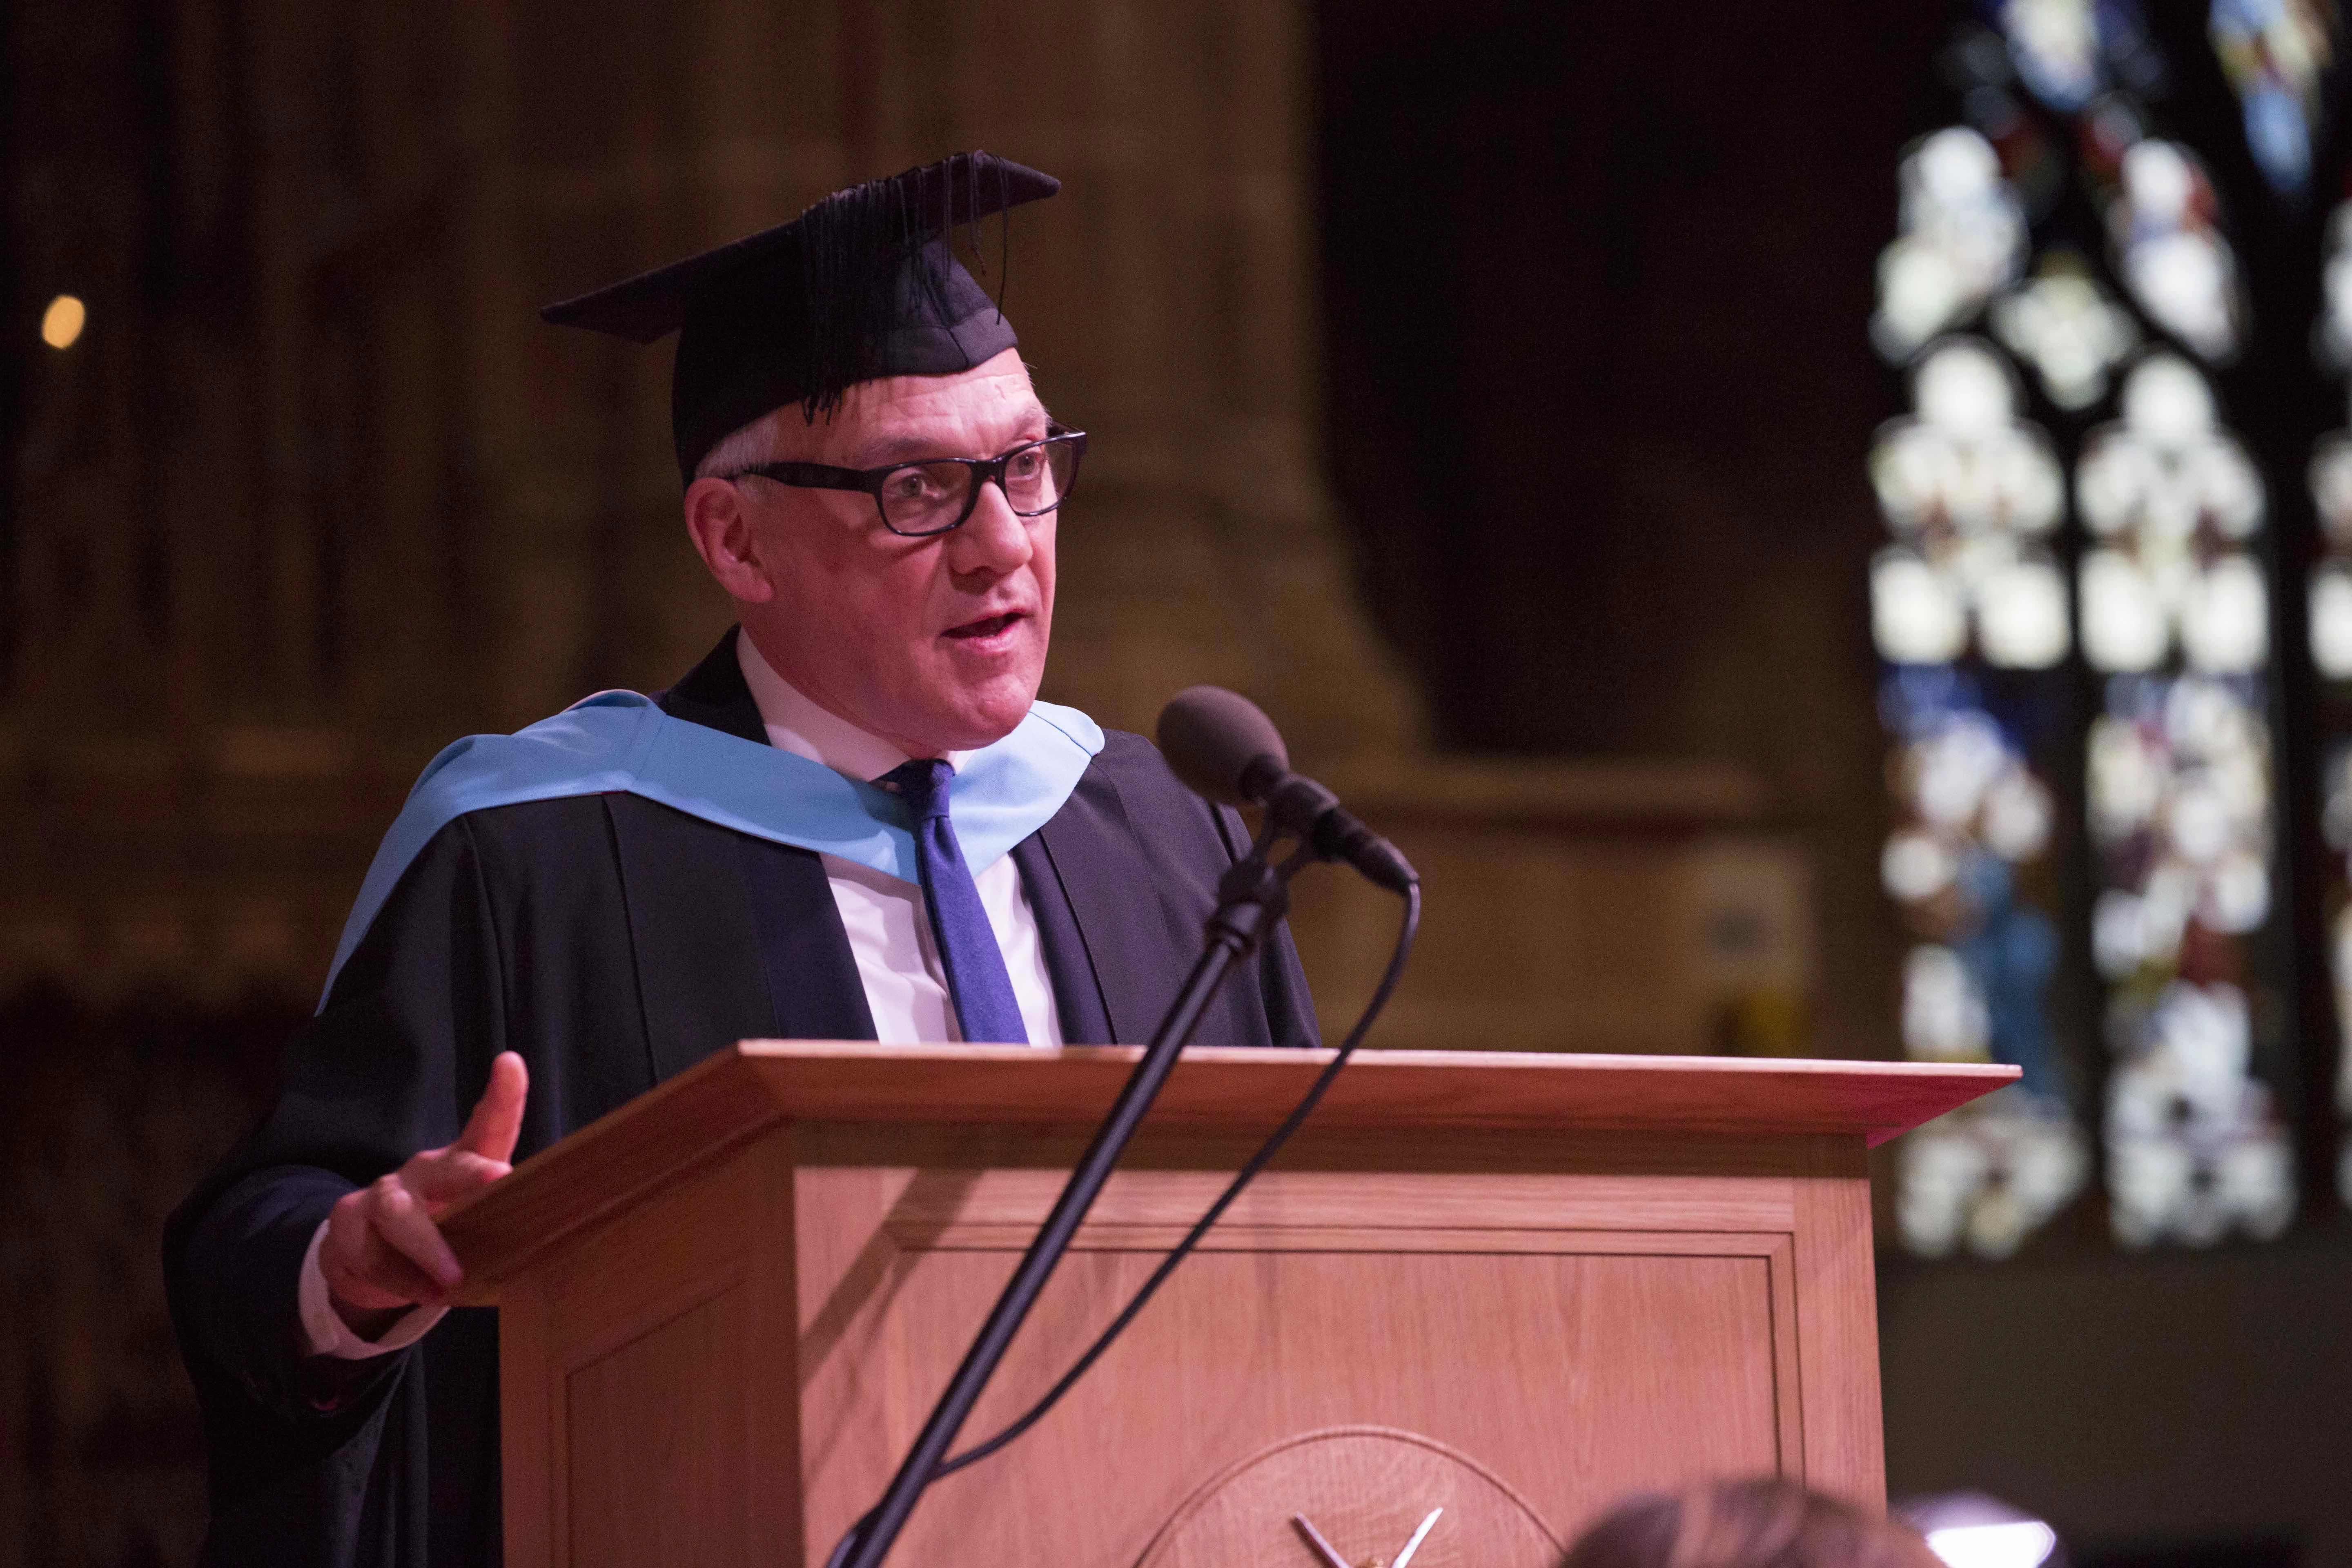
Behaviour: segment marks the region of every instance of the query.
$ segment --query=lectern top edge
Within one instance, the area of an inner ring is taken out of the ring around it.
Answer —
[[[665,1180],[783,1121],[1045,1125],[1091,1124],[1106,1110],[1140,1052],[1133,1047],[1047,1048],[981,1045],[886,1046],[866,1042],[751,1040],[730,1047],[522,1163],[511,1177],[448,1212],[442,1227],[469,1273],[467,1299],[487,1300],[496,1277],[553,1237],[630,1203]],[[1704,1131],[1734,1136],[1847,1135],[1874,1145],[2017,1079],[2013,1066],[1445,1051],[1374,1050],[1360,1054],[1336,1082],[1313,1120],[1322,1129]],[[1330,1052],[1197,1047],[1174,1070],[1150,1118],[1153,1126],[1265,1130],[1301,1098]]]
[[[2004,1065],[1550,1053],[1378,1049],[1360,1053],[1316,1112],[1317,1126],[1484,1127],[1853,1133],[1874,1145],[2017,1079],[2018,1068]],[[1107,1107],[1139,1054],[1134,1047],[1040,1048],[1013,1046],[885,1046],[866,1042],[752,1041],[739,1043],[733,1057],[759,1078],[785,1116],[820,1120],[1049,1122],[1092,1122]],[[1330,1052],[1206,1047],[1189,1049],[1152,1110],[1156,1124],[1260,1126],[1287,1111],[1330,1058]]]

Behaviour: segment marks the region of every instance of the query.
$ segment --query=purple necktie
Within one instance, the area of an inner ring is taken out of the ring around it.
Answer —
[[[963,1039],[974,1043],[1029,1043],[1002,952],[961,848],[949,813],[949,784],[956,770],[944,759],[919,759],[908,762],[875,782],[901,797],[908,807],[920,879],[935,939]]]

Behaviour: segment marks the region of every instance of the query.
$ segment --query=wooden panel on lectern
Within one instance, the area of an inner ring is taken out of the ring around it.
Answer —
[[[1097,1568],[1312,1568],[1318,1560],[1290,1516],[1302,1513],[1352,1562],[1387,1561],[1434,1510],[1415,1568],[1549,1568],[1560,1542],[1623,1492],[1714,1473],[1774,1471],[1872,1502],[1883,1489],[1864,1142],[2001,1082],[2005,1070],[1403,1056],[1367,1058],[1063,1405],[1010,1449],[930,1489],[891,1561]],[[880,1490],[1055,1196],[1134,1053],[751,1046],[686,1076],[549,1152],[448,1221],[477,1294],[500,1302],[509,1564],[817,1563]],[[969,1444],[1018,1415],[1093,1338],[1255,1146],[1317,1065],[1307,1053],[1207,1053],[1181,1068],[965,1429]]]
[[[507,1563],[751,1564],[791,1561],[799,1548],[797,1372],[789,1206],[793,1175],[773,1140],[743,1145],[638,1204],[566,1236],[499,1292]],[[512,1462],[518,1449],[538,1456],[530,1465]]]
[[[982,1466],[936,1485],[904,1538],[909,1563],[987,1544],[989,1559],[1131,1564],[1202,1481],[1269,1444],[1324,1427],[1377,1424],[1444,1445],[1500,1475],[1550,1527],[1566,1531],[1627,1489],[1712,1473],[1780,1471],[1869,1497],[1880,1482],[1874,1364],[1826,1355],[1811,1445],[1800,1384],[1799,1251],[1798,1192],[1822,1168],[1861,1177],[1860,1148],[1845,1159],[1809,1140],[1790,1150],[1717,1148],[1709,1174],[1669,1174],[1674,1152],[1645,1135],[1595,1133],[1575,1140],[1437,1131],[1412,1140],[1310,1137],[1291,1167],[1265,1175],[1108,1354],[1022,1446],[1019,1467]],[[983,1145],[936,1135],[925,1163],[875,1173],[863,1157],[894,1157],[872,1133],[840,1126],[803,1129],[798,1210],[803,1235],[832,1237],[813,1251],[863,1266],[822,1271],[805,1256],[802,1303],[808,1371],[808,1548],[820,1554],[873,1496],[877,1456],[866,1442],[831,1450],[818,1434],[877,1427],[845,1413],[885,1404],[893,1457],[906,1442],[1050,1203],[1076,1141],[1046,1134]],[[974,1416],[973,1439],[1018,1415],[1122,1303],[1223,1183],[1220,1171],[1143,1168],[1116,1177]],[[1857,1256],[1813,1259],[1821,1291],[1868,1289],[1866,1248]],[[1143,1167],[1206,1162],[1160,1143],[1129,1163]],[[869,1371],[877,1354],[896,1362],[900,1375],[875,1387]]]
[[[707,1377],[702,1369],[740,1364],[751,1316],[739,1281],[570,1372],[566,1379],[571,1532],[574,1558],[592,1563],[658,1562],[666,1540],[686,1521],[717,1520],[714,1541],[731,1542],[745,1537],[750,1481],[743,1436],[751,1392],[740,1377]]]

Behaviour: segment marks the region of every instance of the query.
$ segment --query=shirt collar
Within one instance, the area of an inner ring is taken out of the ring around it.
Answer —
[[[764,659],[747,633],[739,633],[735,642],[739,662],[772,746],[815,762],[859,782],[872,782],[909,760],[908,752],[824,709],[794,688]],[[946,752],[945,759],[960,772],[971,752]]]

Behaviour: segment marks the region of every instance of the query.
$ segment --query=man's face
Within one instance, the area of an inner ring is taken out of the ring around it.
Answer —
[[[980,747],[1009,734],[1034,701],[1046,658],[1055,590],[1055,511],[1027,519],[1014,515],[1001,487],[985,484],[967,521],[947,534],[908,539],[887,531],[870,494],[788,487],[756,476],[733,482],[699,479],[686,496],[688,526],[764,659],[809,699],[917,757]],[[862,469],[929,458],[991,458],[1047,435],[1047,416],[1015,351],[1009,350],[958,375],[889,377],[855,384],[832,416],[810,426],[793,406],[777,415],[778,458]]]

